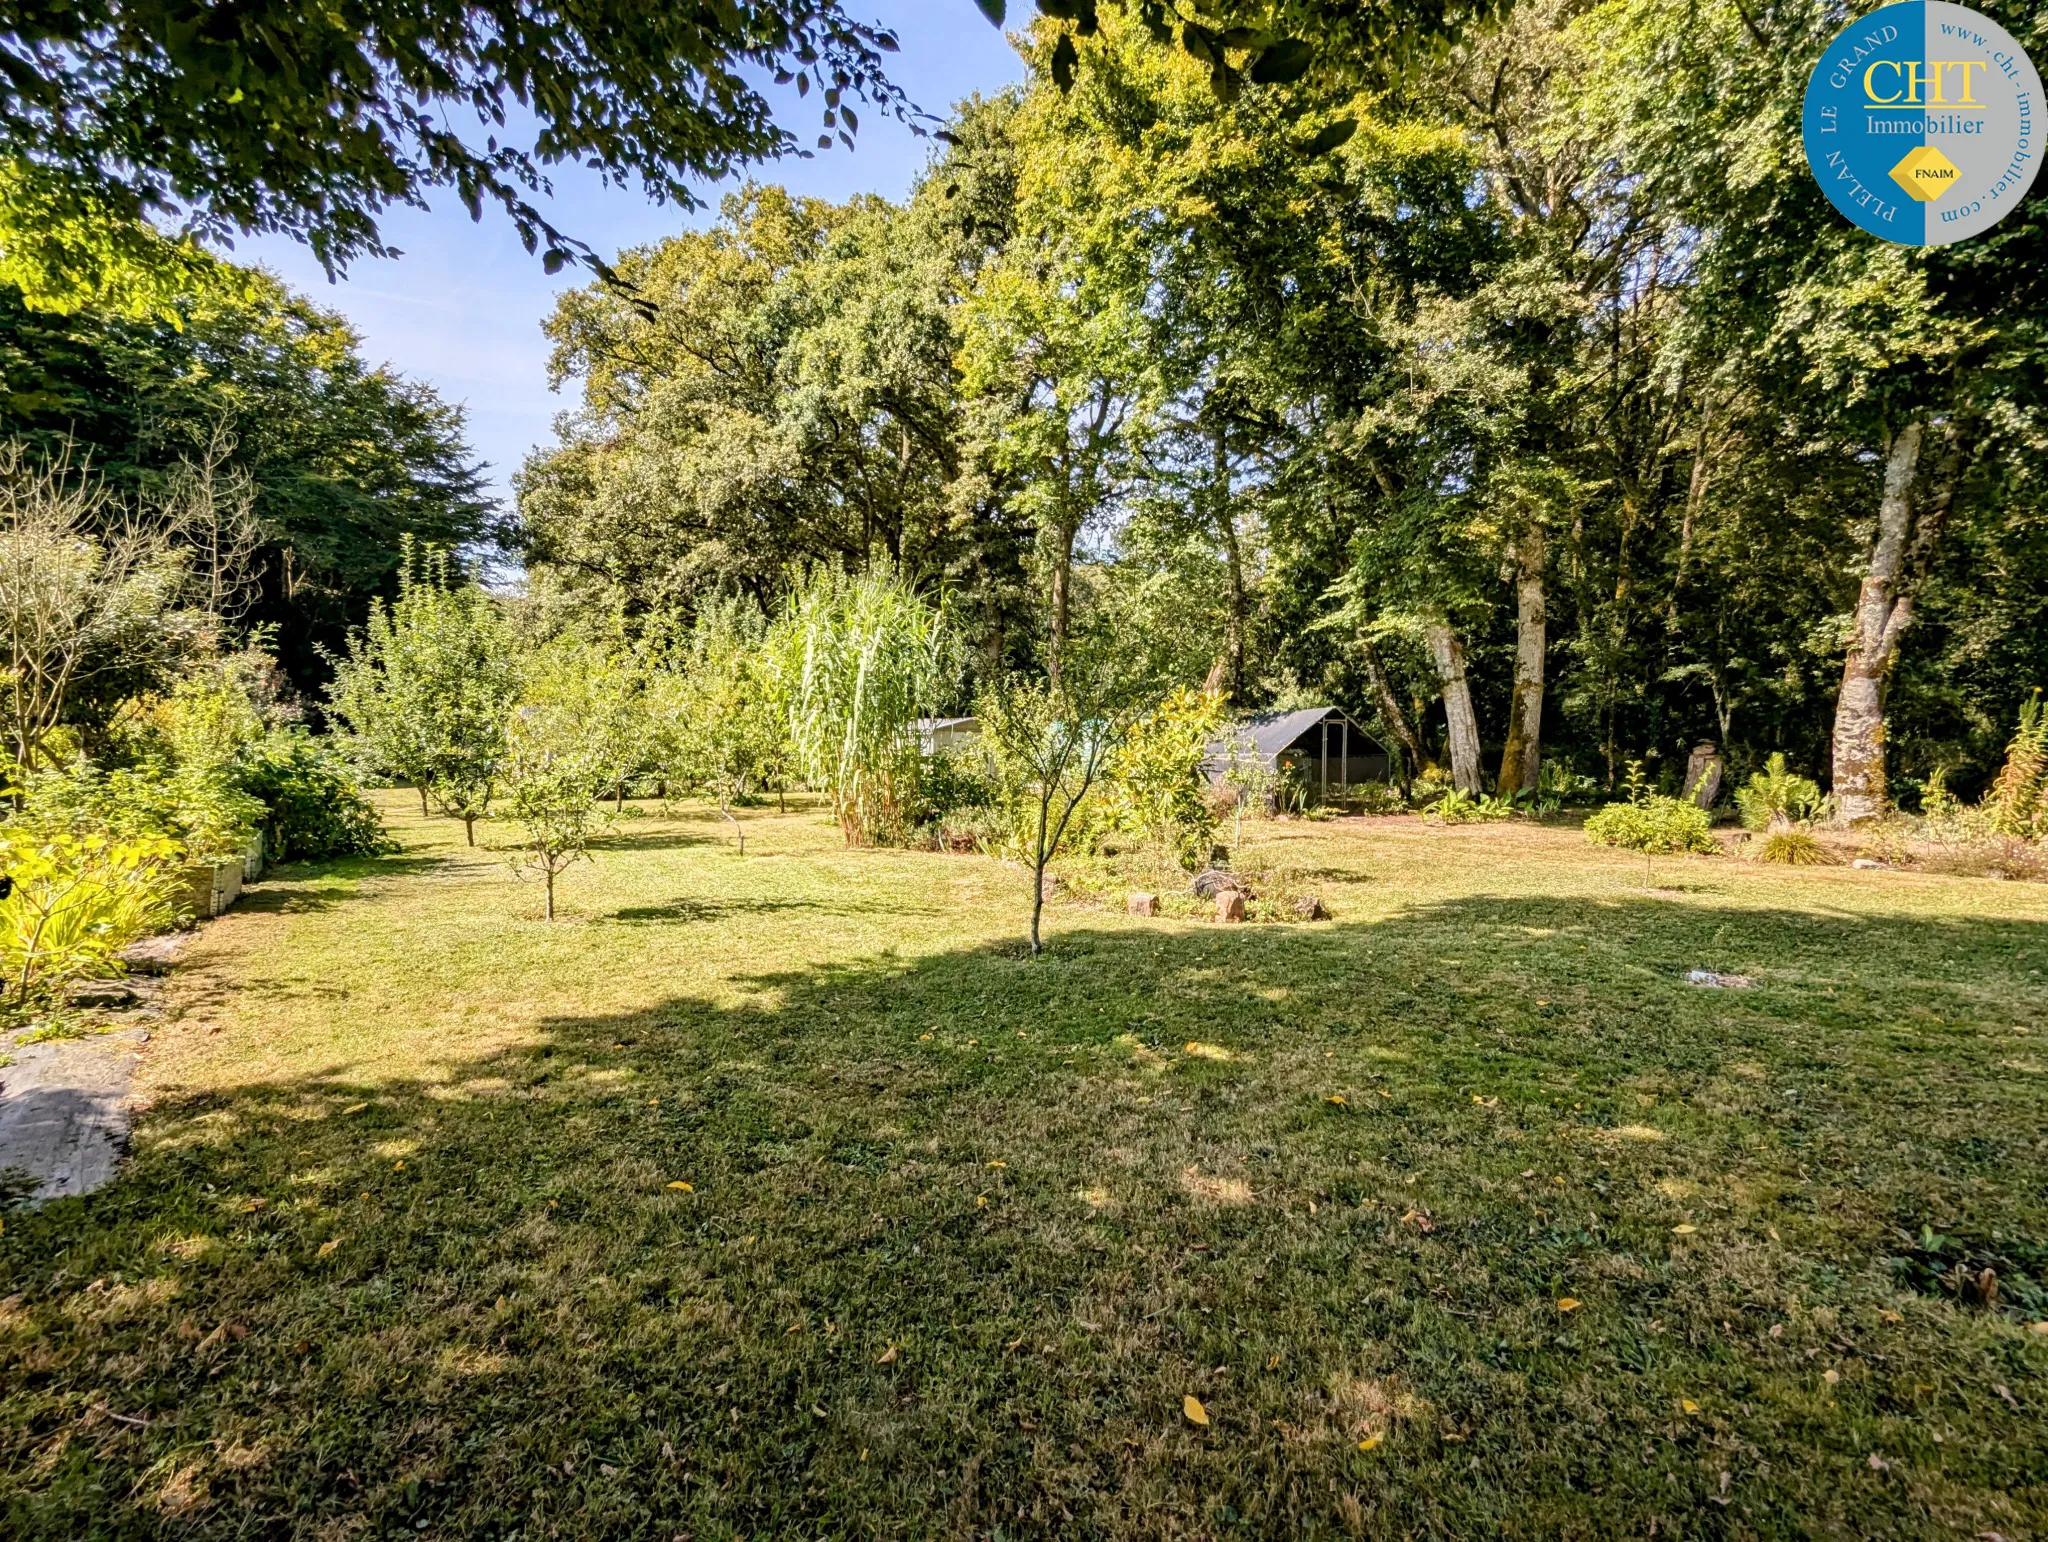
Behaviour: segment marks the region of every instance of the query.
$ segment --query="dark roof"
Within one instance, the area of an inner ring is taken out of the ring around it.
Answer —
[[[1249,739],[1256,753],[1271,766],[1279,754],[1327,719],[1348,721],[1355,733],[1377,746],[1380,742],[1339,709],[1329,706],[1320,706],[1279,713],[1254,714],[1227,726],[1207,747],[1210,759],[1228,761],[1234,746]]]

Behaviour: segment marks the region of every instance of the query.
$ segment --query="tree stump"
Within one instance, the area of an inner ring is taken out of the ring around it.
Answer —
[[[1151,918],[1158,914],[1158,895],[1141,892],[1132,892],[1127,899],[1127,912],[1133,916]]]
[[[1216,896],[1216,918],[1219,923],[1242,923],[1246,918],[1245,895],[1234,889],[1220,892]]]
[[[1684,795],[1702,809],[1711,809],[1717,798],[1724,778],[1725,762],[1713,741],[1702,741],[1694,747],[1688,759]]]

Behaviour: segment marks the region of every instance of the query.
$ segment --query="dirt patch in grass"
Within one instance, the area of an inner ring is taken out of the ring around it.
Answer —
[[[2048,1224],[2048,1078],[2006,1068],[2044,1054],[2048,900],[2008,883],[1660,858],[1654,872],[1555,830],[1349,821],[1260,832],[1336,897],[1332,925],[1258,929],[1058,911],[1047,959],[1022,957],[1018,875],[974,856],[848,851],[808,812],[750,817],[749,859],[702,839],[710,822],[641,819],[563,889],[573,921],[542,925],[534,897],[444,823],[403,819],[408,857],[286,873],[275,906],[213,926],[143,1070],[154,1104],[114,1187],[9,1218],[0,1240],[0,1530],[11,1536],[863,1537],[2033,1535],[2048,1514],[2048,1336],[2030,1328]],[[1689,988],[1691,968],[1753,976],[1741,993]]]

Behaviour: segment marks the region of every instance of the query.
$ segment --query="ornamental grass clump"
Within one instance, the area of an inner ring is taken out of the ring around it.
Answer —
[[[828,792],[848,845],[872,844],[902,838],[917,783],[922,752],[916,722],[933,711],[950,675],[950,637],[940,612],[926,603],[894,569],[884,565],[854,576],[824,567],[813,571],[792,595],[775,639],[790,746],[797,770],[807,782]]]
[[[1806,828],[1789,827],[1768,832],[1755,848],[1755,860],[1765,863],[1794,866],[1827,865],[1834,860],[1826,847]]]

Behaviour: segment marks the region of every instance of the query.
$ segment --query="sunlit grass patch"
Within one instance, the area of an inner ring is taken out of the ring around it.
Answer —
[[[562,891],[574,919],[547,926],[493,858],[407,816],[405,858],[280,875],[198,940],[144,1074],[151,1100],[123,1180],[99,1197],[8,1216],[0,1242],[0,1500],[9,1535],[864,1536],[1445,1535],[2030,1534],[2046,1509],[2048,1358],[2043,1151],[2048,1079],[2009,1064],[2040,1058],[2048,894],[2009,884],[1662,858],[1654,895],[1639,863],[1540,827],[1431,830],[1406,820],[1260,827],[1274,861],[1313,870],[1338,922],[1234,929],[1055,907],[1046,960],[1022,957],[1020,874],[977,857],[845,850],[818,814],[754,815],[745,860],[697,819],[638,818]],[[1684,983],[1690,968],[1752,975],[1756,990],[1710,993]]]

